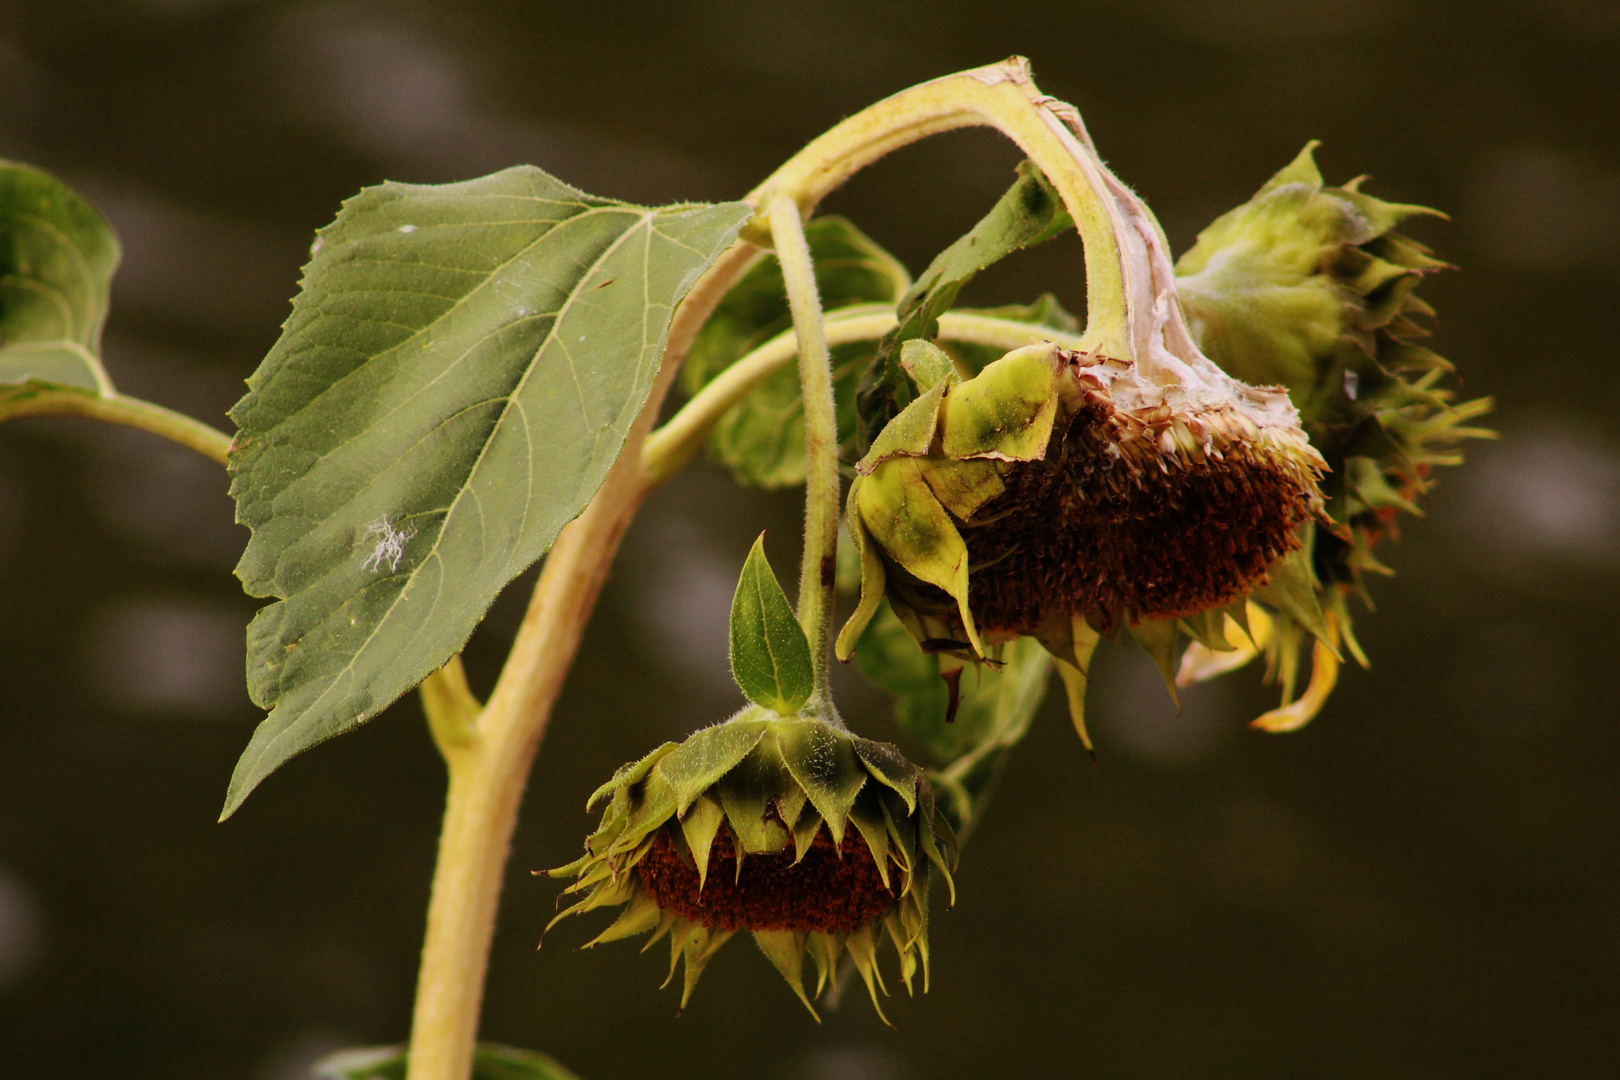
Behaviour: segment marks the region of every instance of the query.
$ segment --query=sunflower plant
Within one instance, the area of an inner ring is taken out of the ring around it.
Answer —
[[[444,186],[388,183],[360,191],[316,237],[289,317],[223,431],[118,392],[101,363],[99,339],[119,244],[94,207],[42,171],[0,162],[0,418],[70,414],[143,428],[223,463],[249,541],[236,570],[248,592],[267,601],[247,629],[249,693],[266,712],[228,782],[222,818],[293,756],[367,721],[414,688],[449,771],[448,793],[409,1044],[345,1052],[326,1063],[331,1076],[454,1080],[572,1075],[543,1054],[476,1043],[477,1019],[508,845],[533,758],[625,529],[647,495],[703,452],[745,485],[805,488],[803,556],[793,605],[757,543],[740,571],[729,628],[737,711],[625,765],[586,801],[601,816],[574,863],[541,872],[563,881],[555,936],[606,908],[590,942],[667,941],[682,1008],[722,944],[745,932],[813,1017],[856,975],[880,1013],[890,980],[918,994],[930,985],[929,924],[956,894],[960,852],[1057,672],[1081,740],[1090,657],[1102,637],[1140,644],[1176,687],[1265,658],[1284,702],[1255,723],[1273,732],[1298,727],[1320,711],[1346,652],[1365,663],[1350,616],[1402,514],[1413,513],[1488,401],[1454,402],[1449,363],[1425,347],[1419,282],[1445,264],[1396,228],[1426,211],[1323,182],[1309,148],[1175,262],[1152,211],[1106,167],[1074,108],[1042,94],[1019,58],[912,87],[836,125],[736,202],[644,207],[586,194],[530,165]],[[970,124],[997,127],[1026,154],[1006,195],[916,278],[849,220],[814,214],[824,195],[888,151]],[[1074,229],[1084,242],[1085,325],[1052,298],[982,310],[957,304],[962,286],[995,261]],[[488,700],[470,691],[458,655],[501,588],[544,556],[530,607]],[[893,693],[895,718],[928,759],[856,733],[834,702],[827,673],[834,655]],[[1312,656],[1308,687],[1296,697],[1302,651]],[[840,588],[852,614],[833,632]]]

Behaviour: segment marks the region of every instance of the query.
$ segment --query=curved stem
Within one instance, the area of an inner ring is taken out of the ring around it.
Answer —
[[[840,485],[837,463],[838,441],[829,345],[813,265],[797,202],[789,194],[779,192],[770,201],[768,211],[773,240],[781,265],[797,343],[806,441],[806,514],[797,615],[810,644],[815,696],[829,703],[828,658],[833,610]]]
[[[221,464],[226,464],[232,440],[230,436],[198,420],[155,404],[114,392],[104,395],[74,390],[43,389],[0,406],[0,419],[28,416],[76,416],[129,426],[153,433],[197,452]]]
[[[750,198],[757,206],[778,191],[792,196],[807,215],[821,199],[855,173],[891,151],[930,135],[973,125],[993,126],[1013,140],[1044,172],[1058,190],[1080,233],[1085,249],[1088,325],[1083,348],[1121,357],[1133,356],[1128,298],[1130,270],[1116,238],[1128,228],[1110,192],[1109,179],[1096,157],[1075,109],[1039,93],[1022,58],[1015,59],[930,81],[899,93],[856,114],[817,138],[757,188]]]
[[[722,371],[661,427],[651,433],[643,445],[643,467],[655,482],[662,483],[681,469],[701,447],[719,420],[764,378],[797,356],[797,337],[791,329],[772,338]],[[946,312],[940,318],[940,338],[1010,350],[1048,339],[1070,349],[1079,347],[1081,336],[1034,324],[962,312]],[[895,313],[886,305],[859,305],[828,313],[824,325],[828,345],[835,346],[866,340],[877,340],[896,324]]]

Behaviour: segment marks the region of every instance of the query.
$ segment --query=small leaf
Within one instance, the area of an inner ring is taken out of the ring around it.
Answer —
[[[471,1080],[580,1080],[577,1076],[548,1055],[491,1043],[479,1043],[474,1052]],[[404,1045],[346,1050],[329,1056],[314,1065],[314,1075],[329,1080],[405,1080],[409,1057]]]
[[[911,339],[933,340],[938,334],[938,318],[953,305],[960,289],[980,271],[1016,251],[1055,237],[1073,225],[1061,198],[1037,166],[1027,160],[1018,166],[1018,179],[989,212],[972,230],[941,253],[898,305],[899,324],[885,336],[857,394],[857,447],[863,457],[882,428],[909,403],[914,395],[911,381],[900,362],[901,345]]]
[[[107,313],[109,284],[119,259],[119,247],[112,229],[93,207],[48,174],[25,165],[0,160],[0,419],[21,410],[27,402],[52,391],[98,395],[110,394],[112,387],[99,360],[101,331]]]
[[[700,273],[729,247],[750,209],[739,203],[648,209],[586,195],[531,167],[516,167],[473,181],[436,186],[389,183],[360,192],[322,232],[284,332],[232,413],[241,429],[230,459],[238,516],[254,533],[237,571],[249,593],[281,599],[261,611],[250,634],[250,684],[259,705],[271,709],[237,766],[226,802],[227,816],[268,774],[295,755],[372,717],[459,651],[499,591],[548,549],[562,526],[581,511],[613,464],[659,370],[671,313]]]
[[[730,656],[734,677],[745,695],[755,703],[784,715],[795,715],[813,690],[813,671],[808,640],[764,554],[762,533],[746,560],[733,601],[730,619]]]
[[[772,489],[804,483],[804,431],[798,372],[791,363],[769,374],[715,426],[709,450],[742,484]],[[683,388],[693,395],[727,367],[792,325],[779,263],[764,255],[727,295],[694,341],[683,370]],[[805,230],[824,310],[831,311],[863,304],[894,305],[910,286],[910,276],[896,259],[841,216],[822,216],[807,223]],[[854,434],[854,401],[856,388],[872,357],[875,341],[835,346],[832,357],[841,442]]]

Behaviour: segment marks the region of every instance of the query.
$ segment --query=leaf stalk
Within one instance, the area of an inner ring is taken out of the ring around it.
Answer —
[[[44,389],[0,406],[0,419],[28,416],[77,416],[136,428],[162,437],[225,465],[232,440],[230,436],[201,421],[150,402],[116,393],[95,394],[73,389]]]

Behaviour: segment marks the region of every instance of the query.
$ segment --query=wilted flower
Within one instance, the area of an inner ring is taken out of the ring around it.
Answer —
[[[1163,364],[1173,378],[1151,378],[1134,362],[1041,344],[1015,350],[962,382],[922,342],[907,343],[907,369],[935,382],[883,430],[863,460],[849,497],[851,533],[862,555],[862,600],[838,641],[839,656],[847,658],[883,596],[924,649],[967,661],[991,657],[993,644],[1019,636],[1036,636],[1059,658],[1075,664],[1075,639],[1089,634],[1195,617],[1244,599],[1280,558],[1300,545],[1300,530],[1322,506],[1315,479],[1322,465],[1281,391],[1240,385],[1207,362]]]
[[[931,863],[950,885],[956,840],[935,807],[927,777],[892,746],[858,737],[823,720],[781,715],[753,705],[729,720],[697,732],[681,743],[667,743],[624,769],[592,796],[588,807],[612,797],[582,858],[549,874],[577,878],[565,893],[585,895],[556,918],[609,906],[624,906],[618,917],[591,945],[652,931],[651,944],[668,935],[671,943],[670,978],[684,956],[683,1008],[710,956],[737,931],[747,931],[814,1015],[802,983],[805,954],[817,965],[816,995],[822,992],[844,951],[850,955],[876,1005],[882,982],[875,956],[884,931],[897,949],[902,980],[909,992],[921,961],[923,990],[928,982],[927,903]]]
[[[1269,730],[1292,730],[1314,717],[1336,679],[1339,638],[1359,661],[1367,663],[1352,631],[1347,596],[1364,590],[1363,572],[1389,573],[1373,553],[1381,538],[1394,536],[1400,512],[1419,513],[1416,502],[1432,485],[1432,468],[1460,463],[1459,441],[1492,433],[1462,425],[1492,407],[1488,398],[1452,405],[1453,393],[1438,385],[1452,365],[1419,342],[1429,334],[1414,320],[1434,313],[1413,291],[1423,276],[1445,267],[1427,248],[1393,231],[1404,219],[1437,212],[1421,207],[1388,203],[1359,191],[1360,179],[1341,187],[1326,187],[1314,162],[1312,143],[1248,202],[1213,222],[1177,264],[1177,289],[1191,329],[1205,353],[1239,379],[1286,385],[1313,443],[1332,468],[1322,485],[1333,528],[1317,529],[1310,562],[1327,633],[1314,649],[1309,689],[1296,701],[1292,699],[1303,634],[1287,612],[1229,657],[1218,658],[1197,644],[1185,655],[1179,680],[1185,684],[1231,668],[1262,650],[1283,686],[1284,705],[1255,721]],[[1246,636],[1228,626],[1234,643]]]

